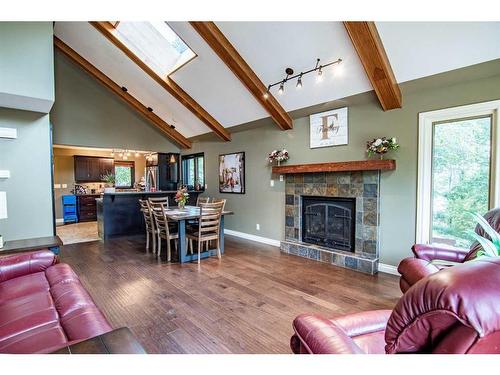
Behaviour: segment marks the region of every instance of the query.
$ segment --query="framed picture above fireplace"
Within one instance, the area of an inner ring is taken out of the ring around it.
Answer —
[[[348,108],[346,107],[345,107],[316,114],[310,115],[310,148],[316,148],[343,145],[348,145]]]
[[[245,152],[236,152],[238,153],[223,154],[219,155],[219,193],[226,193],[245,194]]]

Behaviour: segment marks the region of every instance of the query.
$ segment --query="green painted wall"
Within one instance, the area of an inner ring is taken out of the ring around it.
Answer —
[[[51,171],[51,148],[49,115],[14,109],[0,108],[0,127],[17,128],[18,139],[0,139],[0,169],[10,171],[11,177],[7,179],[0,179],[0,191],[7,191],[8,220],[0,220],[0,232],[7,241],[18,239],[53,235]],[[0,90],[13,91],[17,95],[31,95],[52,101],[54,97],[53,70],[52,22],[39,23],[7,22],[0,24]]]
[[[55,53],[55,61],[56,100],[50,114],[53,127],[53,144],[95,147],[136,149],[149,151],[178,152],[179,148],[168,140],[163,134],[146,121],[119,98],[58,52]]]
[[[279,176],[272,176],[266,161],[267,153],[276,148],[287,148],[291,155],[289,164],[316,162],[359,160],[365,158],[365,141],[380,136],[396,136],[402,148],[393,156],[397,161],[397,170],[381,173],[381,263],[397,265],[401,259],[411,254],[410,248],[415,238],[417,159],[417,133],[418,113],[443,108],[500,98],[500,60],[486,63],[402,84],[404,108],[386,112],[382,111],[376,98],[372,92],[358,95],[341,100],[293,112],[294,130],[283,132],[269,119],[241,126],[240,131],[234,132],[232,141],[228,143],[219,142],[211,136],[200,137],[194,144],[192,152],[205,152],[208,191],[206,195],[227,198],[227,208],[235,211],[235,215],[227,217],[227,228],[234,230],[279,240],[284,237],[284,182],[279,182]],[[309,114],[344,106],[349,106],[349,145],[317,149],[309,149]],[[246,195],[219,194],[217,184],[218,154],[239,151],[246,151]],[[270,188],[270,181],[275,178],[275,186]],[[258,222],[261,228],[259,232],[255,229]]]
[[[52,28],[52,22],[0,22],[0,96],[9,95],[24,97],[24,102],[40,101],[49,103],[48,110],[54,99],[53,49]],[[22,101],[15,101],[22,106],[16,108],[24,108]]]

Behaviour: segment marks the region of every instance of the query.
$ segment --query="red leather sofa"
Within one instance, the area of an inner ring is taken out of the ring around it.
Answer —
[[[57,264],[57,257],[49,250],[38,251],[7,256],[0,258],[0,353],[49,353],[64,347],[95,336],[111,331],[111,326],[82,285],[73,270],[66,264]]]
[[[500,284],[500,258],[486,258],[479,261],[469,262],[445,269],[420,280],[405,293],[392,311],[384,310],[364,312],[332,319],[309,314],[300,315],[293,322],[294,334],[291,339],[291,348],[294,353],[329,354],[344,354],[371,353],[375,354],[418,353],[462,354],[483,353],[500,353],[500,292],[498,288]]]
[[[473,243],[469,249],[465,249],[442,245],[426,245],[416,244],[411,248],[415,256],[403,259],[398,267],[398,271],[401,275],[400,282],[400,287],[403,293],[407,291],[411,286],[421,279],[438,271],[447,267],[430,263],[434,260],[441,260],[462,263],[475,258],[477,251],[481,249],[479,243]],[[484,217],[489,224],[498,232],[500,232],[500,208],[496,208],[487,212]],[[481,236],[486,236],[483,228],[478,224],[474,231]]]

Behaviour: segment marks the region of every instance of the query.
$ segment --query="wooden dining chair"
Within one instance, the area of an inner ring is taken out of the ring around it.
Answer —
[[[151,234],[153,247],[152,250],[153,254],[157,253],[156,252],[156,230],[155,221],[148,201],[146,200],[139,199],[140,209],[143,214],[145,223],[146,233],[146,252],[149,253],[150,236]]]
[[[166,215],[167,204],[159,202],[153,202],[155,203],[150,203],[151,211],[154,217],[156,226],[157,244],[157,256],[159,259],[161,255],[162,239],[165,239],[167,244],[167,261],[171,261],[171,240],[175,240],[174,241],[176,252],[178,247],[177,242],[178,238],[179,238],[177,230],[173,227],[169,225],[169,221]]]
[[[197,197],[196,206],[200,206],[200,204],[205,203],[209,203],[210,199],[209,197],[205,197],[199,196]]]
[[[221,258],[220,243],[220,223],[223,210],[225,205],[225,201],[214,203],[200,203],[200,215],[198,221],[198,226],[186,234],[189,241],[189,246],[192,254],[193,250],[193,240],[197,240],[198,259],[198,263],[200,263],[201,255],[201,250],[203,243],[208,243],[213,240],[216,240],[217,255],[219,259]]]
[[[169,200],[168,196],[163,196],[165,197],[148,197],[148,202],[151,203],[162,203],[167,206],[165,207],[168,208],[169,206]]]

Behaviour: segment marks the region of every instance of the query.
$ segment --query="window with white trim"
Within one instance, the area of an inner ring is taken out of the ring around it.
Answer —
[[[421,243],[439,243],[468,248],[473,240],[470,234],[476,224],[470,213],[483,214],[491,208],[497,206],[498,198],[497,188],[498,188],[496,168],[498,164],[497,160],[498,138],[496,134],[500,100],[423,113],[419,117],[419,157],[417,213],[417,229],[416,242]]]

